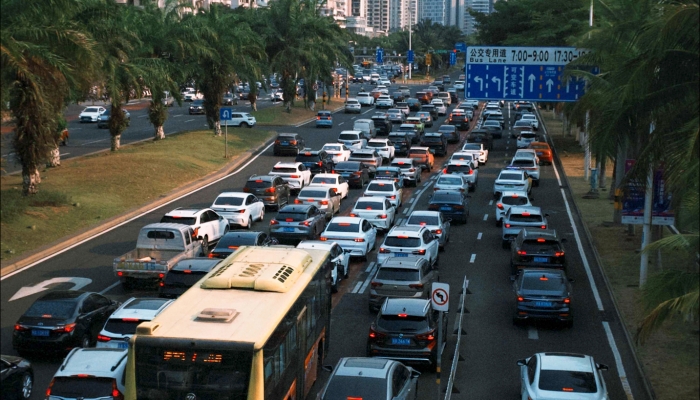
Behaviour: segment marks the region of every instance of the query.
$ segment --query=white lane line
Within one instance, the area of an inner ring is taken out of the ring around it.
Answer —
[[[148,116],[146,113],[145,115],[142,115],[136,117],[138,118],[144,118]]]
[[[485,214],[483,218],[484,221],[487,221],[488,219],[488,214]]]
[[[374,111],[374,108],[370,109],[362,113],[363,114],[370,113],[368,112]]]
[[[614,356],[617,371],[628,400],[633,400],[634,398],[626,374],[623,363],[622,364],[621,356],[617,347],[611,330],[608,321],[603,321],[602,323],[609,343]]]
[[[468,262],[473,263],[475,262],[476,254],[472,254],[470,258],[470,261]]]
[[[411,197],[408,202],[410,204],[412,204],[413,203],[415,199],[412,197]]]
[[[190,119],[183,122],[187,123],[193,121],[195,121],[195,119]]]
[[[528,327],[528,339],[534,340],[538,340],[539,339],[538,334],[538,332],[536,328],[532,326]]]
[[[482,232],[479,232],[477,238],[477,240],[481,240],[482,238]]]
[[[173,115],[173,117],[180,117],[184,115],[185,114],[176,114],[178,115]]]
[[[0,277],[0,281],[4,280],[30,268],[44,262],[68,251],[83,244],[107,233],[151,213],[156,210],[160,209],[191,195],[191,194],[199,192],[222,181],[240,173],[269,149],[274,145],[273,141],[247,162],[233,172],[190,192],[186,193],[160,205],[135,216],[123,222],[97,233],[90,237],[73,244],[46,257],[40,259],[24,267],[6,275]]]
[[[99,294],[103,295],[108,292],[115,287],[120,284],[120,281],[116,281],[111,285],[99,292]]]
[[[495,200],[490,200],[489,202],[489,206],[492,206],[494,201]]]
[[[109,139],[99,139],[101,140],[97,140],[89,142],[82,143],[81,146],[88,145],[86,144],[91,144],[101,142],[108,140]]]
[[[404,208],[402,212],[403,215],[407,215],[407,214],[409,210],[408,208]]]
[[[350,118],[354,120],[356,117],[357,116],[354,116]]]
[[[71,154],[69,153],[61,153],[58,155],[63,156],[65,156]]]
[[[358,281],[355,286],[351,292],[352,293],[357,293],[363,282],[362,281]]]
[[[404,220],[402,219],[398,219],[395,221],[395,225],[397,226],[401,226],[403,224]]]
[[[377,262],[374,261],[370,262],[365,270],[365,272],[367,272],[371,271],[376,263]]]
[[[339,125],[339,126],[344,124],[344,122],[341,122],[337,124]]]
[[[371,266],[373,267],[372,268],[363,284],[360,288],[358,292],[360,294],[364,293],[366,289],[369,285],[374,274],[374,270],[376,269],[376,264]]]

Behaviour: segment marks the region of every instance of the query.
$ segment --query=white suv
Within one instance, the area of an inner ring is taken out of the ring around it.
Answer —
[[[106,348],[127,349],[129,340],[135,333],[137,327],[140,323],[150,321],[171,304],[174,300],[170,299],[156,298],[131,298],[125,302],[116,310],[112,314],[108,319],[98,336],[96,346],[98,348]]]
[[[206,255],[210,245],[217,243],[221,237],[229,231],[229,225],[228,220],[209,208],[201,209],[190,209],[178,208],[165,214],[160,221],[162,223],[177,223],[191,226],[194,231],[194,235],[198,240],[202,240],[203,251]]]
[[[55,374],[46,392],[46,400],[63,400],[93,398],[123,399],[125,394],[125,367],[127,363],[127,349],[95,348],[74,348],[66,357]]]
[[[414,256],[426,258],[432,267],[438,265],[439,239],[425,226],[395,226],[389,232],[379,250],[377,257],[377,264],[382,264],[388,257],[405,257]]]
[[[256,125],[256,118],[249,113],[241,112],[235,112],[235,111],[231,113],[231,120],[225,120],[221,121],[221,126],[227,126],[246,127],[251,128]]]
[[[269,173],[269,175],[276,175],[282,177],[289,185],[290,189],[297,191],[310,184],[311,178],[311,173],[302,162],[278,162]]]
[[[503,221],[503,217],[510,208],[514,206],[532,206],[530,199],[525,191],[515,191],[507,190],[502,192],[499,199],[496,204],[496,226],[500,227]]]
[[[374,101],[375,101],[374,97],[368,92],[359,92],[356,96],[357,99],[361,106],[370,106],[374,105]]]
[[[572,353],[548,352],[536,354],[526,359],[517,360],[517,364],[520,368],[521,394],[521,400],[538,399],[569,398],[573,399],[608,400],[609,398],[605,381],[602,375],[602,371],[608,370],[608,366],[596,363],[591,356]]]

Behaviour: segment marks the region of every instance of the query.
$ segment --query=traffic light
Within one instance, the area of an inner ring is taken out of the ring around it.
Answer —
[[[427,66],[431,66],[432,56],[433,55],[429,53],[427,54],[426,55],[426,64]]]

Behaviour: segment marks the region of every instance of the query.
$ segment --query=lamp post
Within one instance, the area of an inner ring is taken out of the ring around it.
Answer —
[[[412,11],[409,2],[409,52],[412,51]],[[409,68],[408,75],[409,82],[411,80],[412,72],[412,64],[410,61],[408,64]]]

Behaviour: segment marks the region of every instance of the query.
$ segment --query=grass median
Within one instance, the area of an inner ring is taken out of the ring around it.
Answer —
[[[3,261],[15,258],[62,238],[99,224],[106,220],[149,203],[178,188],[219,170],[237,156],[267,141],[275,133],[267,130],[228,128],[228,159],[224,158],[224,137],[214,137],[210,131],[195,131],[169,136],[163,141],[147,141],[123,147],[119,152],[106,152],[80,158],[63,161],[60,167],[47,169],[41,172],[42,181],[39,187],[39,194],[26,198],[21,196],[22,177],[18,175],[3,176],[0,182],[0,257]]]
[[[284,111],[284,105],[279,103],[275,106],[266,108],[253,112],[249,111],[256,119],[258,125],[267,126],[278,126],[289,125],[293,126],[316,117],[317,112],[323,108],[321,99],[315,104],[315,111],[304,107],[304,102],[300,100],[296,100],[289,113]],[[325,108],[328,110],[334,110],[344,105],[344,97],[340,98],[332,98],[330,103],[327,103]]]
[[[590,189],[590,183],[584,179],[583,150],[574,137],[564,134],[561,121],[555,118],[552,112],[541,112],[569,181],[574,198],[601,258],[603,269],[611,285],[615,298],[628,330],[633,334],[646,312],[640,300],[639,273],[641,238],[641,226],[636,226],[636,234],[630,235],[626,226],[611,224],[614,205],[607,191],[601,191],[598,199],[582,198]],[[700,373],[700,349],[697,324],[673,320],[666,323],[642,345],[637,345],[635,349],[658,399],[699,399],[700,387],[698,380]],[[672,268],[685,268],[687,261],[680,259],[677,253],[665,252],[660,255],[661,262],[651,255],[650,274]],[[609,163],[606,169],[607,184],[611,183],[613,166]]]

